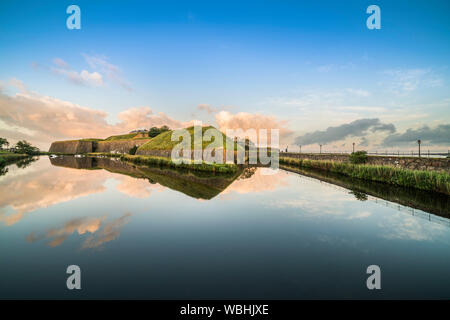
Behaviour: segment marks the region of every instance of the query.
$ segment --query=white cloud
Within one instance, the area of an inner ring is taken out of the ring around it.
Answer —
[[[123,88],[130,91],[133,90],[129,82],[123,77],[122,72],[118,66],[111,64],[104,56],[90,56],[83,53],[83,56],[91,71],[84,69],[78,71],[71,67],[69,63],[58,57],[53,59],[54,66],[50,67],[50,70],[54,73],[62,76],[74,84],[96,87],[104,86],[106,79],[121,86]]]
[[[208,104],[199,104],[197,107],[198,110],[205,111],[209,114],[214,113],[218,111],[216,108],[214,108]]]
[[[103,84],[103,80],[102,76],[98,72],[94,72],[90,73],[88,71],[84,70],[82,70],[80,74],[81,80],[82,78],[84,82],[91,84],[95,86],[100,86]]]
[[[53,63],[57,66],[50,68],[52,72],[56,74],[61,75],[73,83],[80,85],[82,85],[98,87],[103,85],[103,78],[101,74],[97,72],[90,72],[86,70],[82,70],[80,73],[72,69],[68,63],[63,60],[59,58],[54,58]]]
[[[13,140],[26,139],[42,148],[47,148],[52,141],[58,140],[80,138],[105,138],[111,135],[125,133],[137,128],[167,125],[171,128],[179,128],[188,124],[174,119],[162,112],[156,113],[149,107],[137,107],[128,109],[118,114],[119,123],[109,124],[106,120],[109,115],[105,112],[85,107],[69,102],[31,92],[27,92],[24,85],[16,79],[15,83],[26,90],[13,96],[0,92],[0,136]]]
[[[387,112],[387,110],[385,107],[369,106],[341,106],[343,107],[339,107],[335,108],[338,110],[349,111],[363,112],[374,113],[380,113]]]
[[[318,66],[317,71],[323,73],[330,72],[334,67],[334,65],[330,64],[326,65]]]
[[[328,64],[317,67],[317,71],[320,73],[326,73],[334,71],[339,71],[349,69],[351,69],[355,67],[355,64],[350,62],[349,63],[339,64],[340,65],[332,64]]]
[[[236,114],[233,114],[227,111],[222,111],[216,114],[216,121],[221,131],[225,131],[227,129],[241,129],[245,130],[250,129],[254,129],[258,131],[260,129],[279,129],[280,139],[286,138],[290,136],[293,131],[288,128],[286,120],[279,120],[274,116],[270,116],[256,113],[254,114],[244,112],[240,112]]]
[[[366,97],[370,96],[370,92],[366,91],[367,90],[358,89],[348,88],[347,91],[348,92],[351,94],[362,97]]]
[[[417,68],[415,69],[396,69],[386,70],[382,73],[390,77],[390,84],[392,91],[399,93],[408,93],[413,91],[423,86],[426,87],[435,87],[442,86],[443,82],[442,78],[438,76],[429,68],[423,69]]]
[[[9,84],[14,87],[20,90],[22,93],[27,91],[27,90],[23,82],[22,81],[15,78],[13,78],[9,80]]]
[[[54,58],[53,61],[53,63],[57,66],[61,68],[67,69],[70,68],[69,64],[62,59],[60,58]]]
[[[97,70],[104,74],[108,79],[114,82],[119,85],[123,88],[129,91],[133,90],[129,82],[123,75],[121,69],[117,66],[110,63],[106,57],[102,56],[91,56],[86,54],[82,54],[86,61],[92,69]]]

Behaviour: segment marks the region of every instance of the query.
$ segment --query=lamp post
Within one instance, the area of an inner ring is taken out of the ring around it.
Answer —
[[[299,145],[299,153],[301,153],[301,145]]]
[[[353,154],[355,151],[355,143],[353,142],[352,146],[353,144]]]
[[[421,139],[417,140],[418,146],[418,156],[421,157],[421,149],[420,151],[421,140],[419,140]]]
[[[320,155],[322,152],[322,144],[320,144]]]

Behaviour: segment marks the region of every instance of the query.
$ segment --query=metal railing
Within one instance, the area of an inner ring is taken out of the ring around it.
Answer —
[[[418,152],[412,151],[370,151],[366,154],[376,156],[384,156],[405,157],[419,157]],[[305,150],[301,152],[297,151],[289,151],[286,153],[299,154],[310,154],[317,155],[324,154],[348,155],[352,153],[352,151],[336,151],[322,150],[322,152],[310,152]],[[420,153],[420,157],[427,158],[443,158],[450,157],[450,152],[440,151],[425,151]],[[287,152],[284,150],[280,150],[280,155]]]

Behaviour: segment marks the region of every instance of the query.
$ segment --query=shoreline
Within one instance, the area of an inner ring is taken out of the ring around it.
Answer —
[[[297,159],[285,157],[279,157],[279,163],[287,165],[302,168],[310,168],[344,175],[353,178],[369,181],[375,181],[397,186],[406,187],[435,192],[442,193],[446,195],[450,195],[450,174],[443,172],[420,170],[413,170],[388,166],[361,164],[353,164],[345,162],[339,162],[324,160]]]
[[[17,161],[31,157],[33,157],[33,155],[23,154],[12,153],[8,152],[9,153],[0,153],[0,167],[6,166],[7,165],[12,164]]]

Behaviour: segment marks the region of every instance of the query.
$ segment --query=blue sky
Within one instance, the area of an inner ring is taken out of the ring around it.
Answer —
[[[394,123],[398,135],[409,128],[417,129],[426,125],[432,128],[449,123],[450,2],[444,1],[211,1],[0,1],[0,79],[4,95],[12,98],[18,92],[17,80],[26,85],[26,92],[106,113],[106,122],[111,126],[124,120],[117,115],[132,108],[148,107],[155,114],[162,112],[171,119],[182,122],[198,119],[218,125],[221,119],[220,111],[226,112],[230,121],[239,113],[263,115],[279,123],[285,130],[283,143],[291,145],[297,136],[365,118],[377,118],[383,123]],[[22,137],[36,135],[36,141],[42,145],[50,136],[46,129],[11,116],[15,109],[0,117],[0,133],[7,135],[16,130],[22,131]],[[81,9],[81,30],[67,30],[66,25],[66,7],[76,3]],[[369,30],[366,26],[366,7],[376,3],[381,9],[381,30]],[[369,146],[380,144],[382,132],[374,135]],[[198,105],[208,105],[208,111],[198,109]],[[68,133],[62,132],[56,137],[69,138]],[[334,149],[346,142],[341,142],[333,142]],[[101,83],[95,80],[96,75],[101,77]]]

